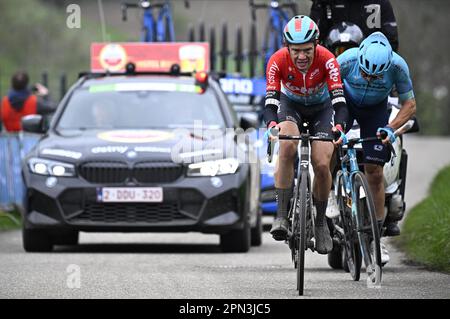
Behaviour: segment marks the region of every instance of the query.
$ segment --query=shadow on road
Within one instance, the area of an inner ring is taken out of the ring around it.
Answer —
[[[166,243],[150,244],[131,243],[118,244],[82,244],[75,246],[57,246],[54,250],[55,253],[165,253],[169,254],[178,253],[223,253],[217,244],[174,244]]]

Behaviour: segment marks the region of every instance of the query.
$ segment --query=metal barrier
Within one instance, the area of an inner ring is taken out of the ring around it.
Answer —
[[[24,193],[24,187],[21,174],[21,163],[26,154],[35,146],[39,139],[40,135],[24,133],[12,134],[6,134],[2,133],[0,136],[0,207],[6,210],[10,210],[14,205],[22,206],[22,204]]]

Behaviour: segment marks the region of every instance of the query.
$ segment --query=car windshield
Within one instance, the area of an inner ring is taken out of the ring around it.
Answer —
[[[139,87],[139,83],[128,83],[121,90],[119,85],[112,85],[95,88],[91,87],[78,89],[73,94],[57,124],[57,130],[73,130],[123,128],[131,129],[166,128],[190,128],[194,126],[194,121],[201,121],[201,125],[205,128],[226,128],[218,100],[212,89],[206,90],[202,95],[188,88],[195,86],[191,85],[177,85],[175,90],[168,90],[166,85],[159,86],[165,90],[158,90],[158,85],[152,82],[150,87]]]

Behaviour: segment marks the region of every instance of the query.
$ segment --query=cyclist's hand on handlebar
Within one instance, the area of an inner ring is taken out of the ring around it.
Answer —
[[[268,126],[267,132],[266,133],[266,137],[272,141],[276,141],[278,138],[278,133],[279,133],[281,129],[275,121],[271,121]]]
[[[337,124],[331,128],[334,136],[334,140],[333,143],[336,147],[346,141],[346,136],[342,127],[341,124]]]
[[[388,126],[384,126],[386,127],[378,128],[377,132],[377,136],[381,139],[383,144],[387,144],[389,143],[391,144],[395,142],[396,138],[396,136],[394,132],[394,129]]]

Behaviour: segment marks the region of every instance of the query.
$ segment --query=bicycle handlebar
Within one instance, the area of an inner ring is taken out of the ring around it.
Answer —
[[[327,138],[308,135],[303,134],[299,135],[280,135],[279,133],[279,129],[276,127],[274,127],[270,129],[270,134],[275,137],[279,140],[302,140],[306,138],[310,141],[319,141],[332,142],[336,140],[333,138]],[[269,138],[267,152],[268,158],[268,162],[271,163],[275,144],[274,141]]]
[[[146,10],[146,9],[155,8],[163,8],[166,4],[167,6],[168,2],[156,3],[152,3],[149,1],[139,1],[139,3],[125,3],[125,2],[121,4],[122,14],[122,21],[127,21],[127,9],[130,8],[140,8]],[[185,8],[190,8],[190,4],[189,0],[185,0],[184,2]]]

